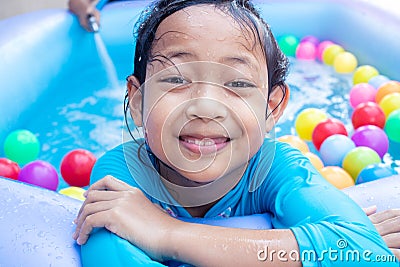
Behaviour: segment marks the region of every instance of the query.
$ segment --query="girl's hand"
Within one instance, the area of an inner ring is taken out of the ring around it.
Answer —
[[[376,207],[369,207],[364,210],[376,228],[379,234],[380,234],[387,245],[391,250],[396,257],[400,260],[400,209],[390,209],[382,212],[376,213]]]
[[[80,245],[85,244],[94,227],[104,227],[110,231],[134,244],[143,250],[151,257],[158,260],[162,260],[169,243],[169,234],[178,221],[170,216],[159,207],[150,202],[140,189],[131,186],[111,176],[107,176],[93,184],[86,192],[86,199],[81,208],[75,221],[77,225],[73,237]]]

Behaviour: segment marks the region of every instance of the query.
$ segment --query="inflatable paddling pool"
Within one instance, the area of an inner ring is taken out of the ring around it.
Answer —
[[[64,10],[45,10],[0,21],[0,111],[0,144],[9,132],[17,128],[57,128],[58,124],[51,116],[54,110],[42,110],[50,101],[56,106],[78,98],[87,99],[82,105],[96,101],[86,96],[93,95],[92,89],[100,84],[108,84],[107,77],[103,72],[92,71],[92,67],[101,65],[93,35],[82,30],[74,16]],[[384,74],[394,79],[400,80],[400,54],[397,50],[400,46],[400,17],[377,7],[367,1],[356,0],[350,1],[333,0],[313,1],[279,0],[281,1],[254,1],[266,18],[276,36],[289,33],[298,36],[313,35],[323,39],[334,40],[356,55],[360,64],[372,64]],[[0,228],[2,232],[0,244],[0,266],[81,266],[85,261],[84,255],[90,255],[90,248],[81,256],[80,247],[75,244],[71,237],[74,227],[72,222],[82,202],[44,189],[39,188],[0,178]],[[115,65],[118,79],[122,81],[127,74],[131,73],[133,55],[132,36],[133,25],[142,9],[147,5],[149,1],[133,1],[107,4],[102,11],[102,24],[100,34]],[[376,204],[381,211],[390,208],[400,208],[400,176],[392,177],[346,189],[346,193],[364,208]],[[111,238],[115,247],[103,247],[98,243],[95,257],[103,266],[123,266],[116,247],[121,246],[129,247],[127,242],[103,231],[104,240]],[[259,228],[271,228],[268,215],[257,215],[250,217],[219,220],[199,220],[195,222],[234,227]],[[58,151],[65,148],[45,147],[55,162],[64,154]],[[92,88],[79,88],[79,81],[83,79],[88,79],[94,84]],[[63,86],[72,76],[77,82]],[[121,103],[123,92],[115,98]],[[89,117],[88,120],[94,120],[98,117]],[[72,128],[70,135],[76,134]]]

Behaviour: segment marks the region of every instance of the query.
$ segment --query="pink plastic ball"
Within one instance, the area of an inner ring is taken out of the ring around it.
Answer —
[[[319,39],[317,37],[310,35],[304,37],[300,40],[300,44],[302,42],[309,42],[313,43],[316,47],[319,45]]]
[[[333,42],[329,41],[324,41],[318,44],[317,49],[316,56],[318,60],[322,61],[322,55],[324,50],[329,46],[334,44]]]
[[[299,43],[299,44],[296,50],[296,58],[302,60],[315,60],[316,56],[316,46],[311,42],[307,42],[306,41]]]
[[[56,190],[58,186],[59,181],[57,172],[55,168],[49,163],[41,160],[37,160],[32,162],[31,162],[24,166],[19,173],[18,180],[24,182],[35,185],[52,190]]]
[[[360,83],[353,86],[350,92],[350,103],[353,108],[357,107],[359,104],[369,102],[373,102],[375,101],[376,89],[371,85],[367,83]]]

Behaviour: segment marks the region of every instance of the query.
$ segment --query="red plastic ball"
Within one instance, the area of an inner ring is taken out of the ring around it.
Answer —
[[[19,171],[20,173],[20,168],[17,163],[6,158],[0,158],[0,176],[16,180],[18,179]]]
[[[383,111],[379,105],[377,103],[373,102],[365,102],[367,103],[362,103],[357,106],[352,115],[352,122],[354,129],[356,129],[362,126],[369,125],[374,125],[382,129],[384,128],[386,119]]]
[[[91,172],[96,160],[95,156],[90,152],[86,150],[82,149],[73,150],[66,154],[62,160],[60,168],[61,174],[64,180],[71,186],[83,187],[89,185]]]
[[[319,150],[321,145],[325,139],[332,135],[337,134],[341,134],[347,136],[348,134],[346,129],[343,123],[340,121],[336,119],[332,118],[328,118],[317,125],[313,131],[312,136],[312,141],[317,150]]]

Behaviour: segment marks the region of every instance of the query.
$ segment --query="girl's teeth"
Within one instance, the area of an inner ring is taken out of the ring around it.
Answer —
[[[200,146],[211,146],[215,145],[215,142],[213,140],[209,139],[201,139],[203,140],[195,139],[185,139],[185,142],[192,144],[194,144]]]

